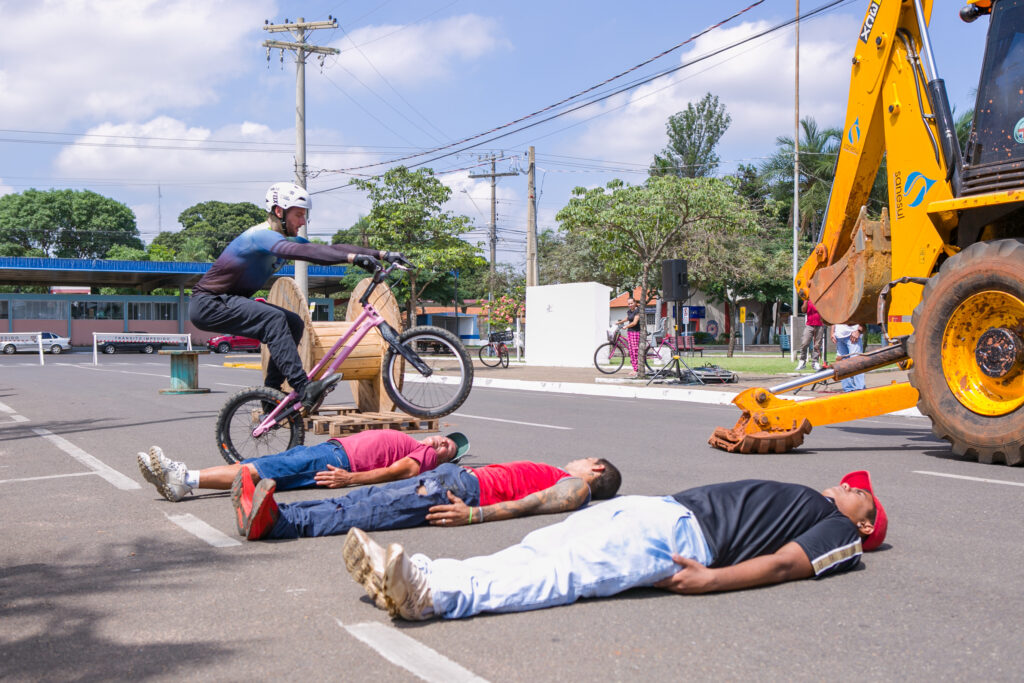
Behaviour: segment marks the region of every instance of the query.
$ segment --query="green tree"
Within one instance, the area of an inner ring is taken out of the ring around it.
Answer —
[[[570,201],[556,216],[566,230],[584,237],[593,251],[615,272],[638,283],[641,288],[641,301],[650,300],[649,291],[657,287],[660,276],[660,262],[667,258],[681,256],[688,259],[690,252],[705,248],[710,238],[704,234],[733,233],[747,230],[754,221],[754,215],[726,181],[712,178],[691,179],[672,176],[654,176],[642,185],[630,186],[614,179],[604,188],[576,188]],[[711,270],[715,265],[708,260],[697,264],[700,270]],[[641,327],[642,339],[646,334],[645,328]]]
[[[150,261],[150,254],[144,249],[132,247],[128,247],[124,245],[114,245],[107,253],[104,258],[112,260]]]
[[[557,232],[547,228],[538,235],[538,260],[539,284],[543,285],[576,282],[599,282],[609,286],[617,291],[631,289],[631,279],[612,270],[602,258],[592,250],[588,238],[580,232],[565,231]]]
[[[8,194],[0,198],[0,243],[9,243],[20,246],[27,252],[36,250],[46,256],[62,258],[101,258],[115,245],[142,248],[133,212],[124,204],[87,190],[56,190],[42,191],[30,189],[22,193]]]
[[[834,178],[836,160],[840,146],[842,131],[837,128],[820,128],[812,116],[800,120],[802,139],[800,146],[800,180],[799,184],[800,200],[800,233],[808,237],[822,220]],[[776,140],[777,151],[761,166],[761,173],[770,187],[773,198],[785,207],[788,215],[787,223],[792,226],[794,147],[793,137],[779,136]]]
[[[660,155],[656,155],[649,171],[651,175],[672,175],[693,178],[714,176],[720,160],[714,149],[731,123],[731,117],[726,111],[725,105],[719,102],[719,98],[708,92],[695,106],[691,101],[685,110],[672,115],[665,126],[669,142]]]
[[[368,193],[373,208],[368,216],[367,237],[370,247],[403,252],[417,268],[407,273],[407,306],[409,325],[415,325],[417,302],[434,282],[448,276],[452,270],[464,268],[474,262],[478,249],[459,237],[472,228],[468,217],[455,215],[441,208],[451,195],[451,189],[438,180],[431,169],[422,168],[414,171],[399,165],[378,178],[353,180],[352,184]]]
[[[211,260],[220,254],[232,240],[247,229],[266,220],[266,212],[255,204],[248,202],[229,203],[217,201],[207,201],[189,207],[179,215],[178,221],[182,226],[182,230],[175,232],[164,231],[158,234],[153,243],[170,249],[178,255],[178,260]],[[203,245],[201,249],[188,241],[194,238],[199,240]],[[187,250],[189,258],[185,258],[178,253]],[[192,258],[206,254],[202,259]]]

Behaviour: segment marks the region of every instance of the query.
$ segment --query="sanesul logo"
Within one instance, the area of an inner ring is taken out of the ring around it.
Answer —
[[[848,142],[853,145],[858,144],[860,136],[859,121],[859,116],[851,126],[847,133]]]
[[[909,207],[915,207],[921,204],[929,190],[934,185],[935,181],[918,172],[912,172],[907,177],[905,185],[905,196],[910,197]]]

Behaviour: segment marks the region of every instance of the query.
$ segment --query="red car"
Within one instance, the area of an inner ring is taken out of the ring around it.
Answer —
[[[257,352],[261,349],[259,340],[246,337],[233,335],[222,335],[210,339],[207,343],[208,348],[212,351],[220,353],[227,353],[230,351],[242,351]]]

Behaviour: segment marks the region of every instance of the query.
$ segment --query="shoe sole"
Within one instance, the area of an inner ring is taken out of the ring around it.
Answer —
[[[161,488],[163,485],[162,479],[151,469],[150,465],[149,456],[145,453],[139,452],[137,455],[137,462],[138,468],[144,479],[155,487],[163,494]]]
[[[181,499],[176,497],[166,483],[164,478],[166,474],[162,466],[162,461],[163,452],[159,447],[153,446],[148,451],[149,468],[159,479],[153,483],[164,498],[171,502],[177,502]]]
[[[231,500],[236,516],[236,526],[239,535],[246,536],[248,530],[246,524],[248,515],[244,511],[242,505],[243,487],[243,477],[249,476],[245,467],[243,467],[233,481],[231,489]]]
[[[272,497],[276,490],[276,483],[271,479],[262,479],[256,488],[252,498],[252,507],[249,515],[246,520],[245,529],[245,535],[248,540],[257,540],[263,537],[268,530],[271,529],[276,521],[276,516],[271,523],[262,527],[259,534],[254,536],[253,531],[253,525],[257,518],[264,514],[263,509],[268,497],[272,500]],[[245,476],[249,476],[246,471]]]
[[[353,579],[363,586],[367,594],[378,608],[387,610],[388,606],[383,589],[383,576],[374,571],[373,563],[367,548],[372,541],[361,529],[351,529],[348,533],[342,552],[346,567]]]

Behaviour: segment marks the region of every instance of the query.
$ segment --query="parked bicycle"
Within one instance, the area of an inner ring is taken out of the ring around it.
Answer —
[[[594,355],[594,363],[597,370],[604,374],[616,374],[629,359],[629,354],[626,341],[623,335],[621,326],[616,326],[608,331],[609,341],[598,346]],[[662,334],[653,336],[657,344],[646,343],[641,347],[641,354],[647,371],[655,372],[669,363],[677,349],[672,335]]]
[[[514,337],[514,333],[510,330],[489,333],[488,344],[481,347],[478,352],[479,359],[485,366],[492,367],[496,367],[500,365],[504,368],[509,367],[509,353],[506,343],[512,341]]]
[[[430,326],[417,326],[400,334],[370,305],[370,298],[377,286],[396,268],[407,271],[408,267],[395,263],[385,266],[370,256],[359,256],[356,263],[372,274],[371,282],[359,300],[363,310],[351,327],[308,373],[309,378],[330,377],[332,382],[323,396],[330,392],[341,378],[336,371],[367,333],[375,327],[389,347],[384,358],[382,376],[385,391],[398,408],[411,415],[425,419],[447,415],[457,409],[466,399],[472,386],[473,371],[472,362],[458,338],[446,329]],[[246,388],[231,396],[219,413],[216,428],[218,450],[228,463],[287,450],[303,443],[305,431],[304,416],[297,391],[287,394],[265,386]],[[322,397],[309,413],[314,413],[324,401]]]

